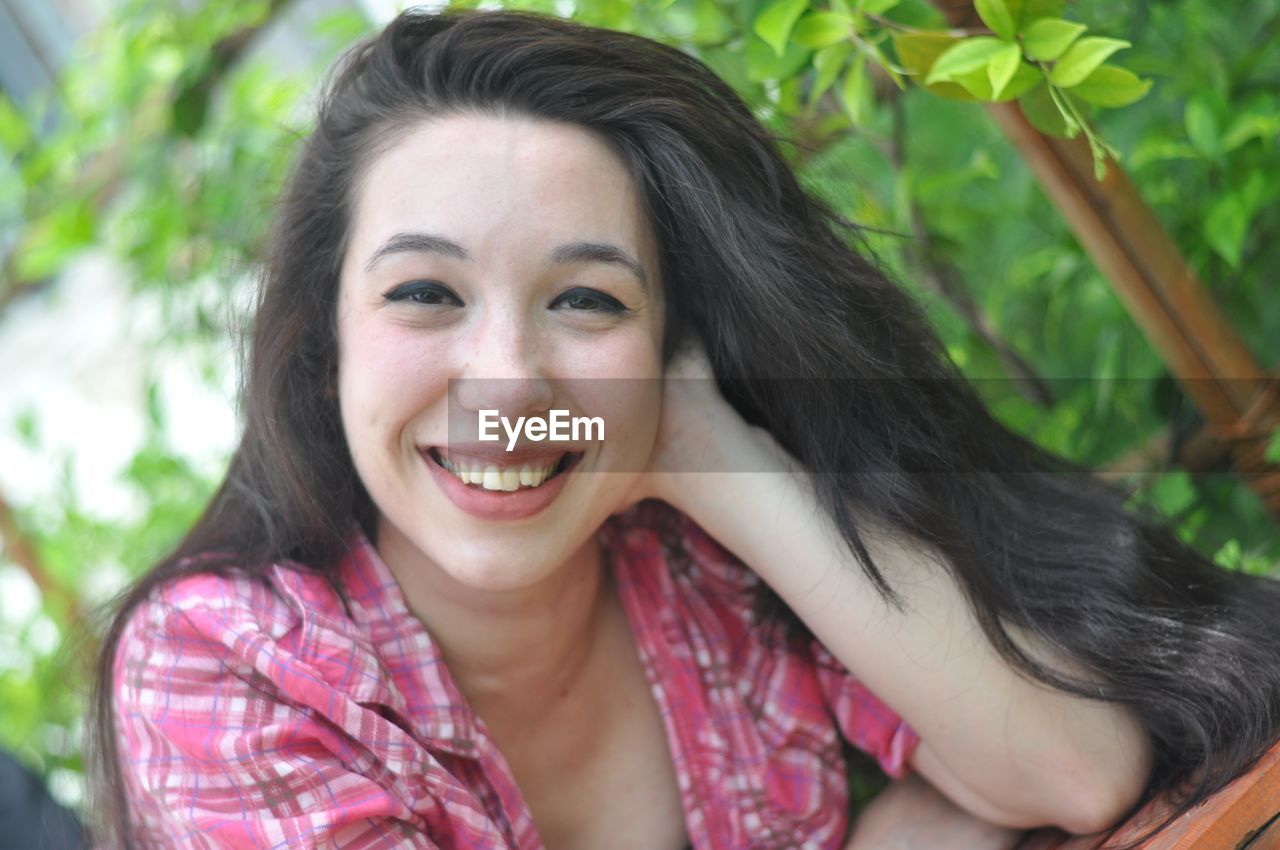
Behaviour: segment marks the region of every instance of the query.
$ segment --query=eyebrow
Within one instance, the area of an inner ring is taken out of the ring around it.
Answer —
[[[585,241],[577,241],[559,245],[548,254],[548,263],[561,265],[592,263],[604,263],[618,266],[632,273],[639,281],[644,289],[648,291],[648,276],[642,264],[628,252],[614,244]],[[470,261],[474,259],[465,248],[449,239],[438,235],[420,232],[401,232],[393,235],[371,255],[365,266],[365,271],[369,272],[386,256],[399,253],[435,253],[457,260]]]

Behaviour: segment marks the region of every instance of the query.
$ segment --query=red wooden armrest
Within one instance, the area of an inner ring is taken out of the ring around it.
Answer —
[[[1181,850],[1188,847],[1197,850],[1280,850],[1280,742],[1261,759],[1252,771],[1240,777],[1217,794],[1182,816],[1165,830],[1141,846],[1146,850]],[[1158,798],[1111,833],[1100,837],[1073,837],[1059,830],[1036,830],[1019,844],[1017,850],[1104,850],[1135,838],[1147,827],[1155,826],[1171,808]]]

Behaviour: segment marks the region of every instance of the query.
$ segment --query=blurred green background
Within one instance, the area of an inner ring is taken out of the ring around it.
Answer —
[[[0,530],[0,744],[44,777],[56,798],[75,808],[83,798],[83,703],[92,611],[174,545],[216,485],[235,437],[236,353],[265,224],[319,80],[344,47],[387,21],[399,4],[361,0],[160,3],[147,0],[5,2],[0,5]],[[1053,450],[1090,465],[1122,465],[1135,502],[1166,514],[1188,541],[1227,568],[1280,576],[1280,531],[1251,491],[1220,464],[1182,469],[1178,450],[1203,426],[1198,414],[981,105],[945,99],[912,83],[896,86],[890,33],[947,27],[924,0],[838,2],[697,0],[562,0],[480,5],[531,8],[658,38],[702,57],[737,88],[776,132],[799,142],[786,149],[807,185],[865,228],[885,264],[926,303],[953,359],[981,386],[1004,421]],[[1132,42],[1112,60],[1155,85],[1135,103],[1099,110],[1080,102],[1099,138],[1117,149],[1137,187],[1261,364],[1280,364],[1280,0],[1225,4],[1209,0],[1117,3],[1075,0],[1061,13],[1096,34]],[[851,12],[861,16],[866,38],[831,40],[821,19],[779,31],[783,18]]]

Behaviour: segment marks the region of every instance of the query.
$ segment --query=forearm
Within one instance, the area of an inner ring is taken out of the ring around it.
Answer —
[[[977,816],[958,806],[916,773],[891,783],[873,798],[855,821],[843,850],[1008,850],[1017,846],[1023,837],[1022,831],[1001,827]]]
[[[680,506],[770,584],[839,660],[904,717],[923,738],[921,758],[935,760],[942,790],[974,813],[1008,826],[1027,827],[1051,822],[1080,833],[1104,826],[1105,814],[1117,815],[1138,796],[1149,760],[1145,733],[1135,719],[1111,704],[1085,700],[1030,682],[1014,672],[987,641],[961,591],[934,556],[895,533],[866,526],[865,540],[874,560],[907,603],[900,613],[883,601],[812,494],[804,473],[796,471],[766,474],[708,473],[687,476]],[[1062,668],[1067,662],[1053,658],[1026,634],[1014,632],[1026,650]]]

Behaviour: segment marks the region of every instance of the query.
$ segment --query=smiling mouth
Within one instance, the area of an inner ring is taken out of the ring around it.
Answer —
[[[564,452],[557,457],[553,456],[517,465],[504,465],[450,454],[445,450],[433,447],[423,452],[429,459],[473,489],[500,492],[512,492],[539,487],[575,466],[582,454],[578,452]]]

